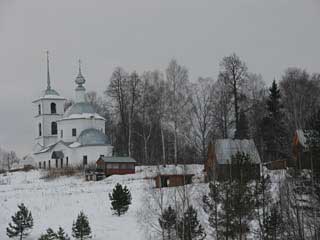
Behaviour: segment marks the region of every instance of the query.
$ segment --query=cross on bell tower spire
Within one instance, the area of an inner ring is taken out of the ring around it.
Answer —
[[[47,49],[46,53],[47,57],[47,90],[51,90],[50,74],[49,63],[49,52]]]

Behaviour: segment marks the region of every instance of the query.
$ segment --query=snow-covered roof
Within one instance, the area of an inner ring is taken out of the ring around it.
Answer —
[[[136,163],[136,162],[133,158],[129,157],[110,157],[102,156],[100,157],[104,162],[109,163]]]
[[[233,155],[234,155],[238,152],[242,152],[246,154],[249,154],[252,162],[257,164],[261,163],[261,160],[258,152],[254,142],[252,139],[245,139],[241,140],[237,139],[217,139],[215,142],[215,151],[217,162],[220,164],[227,164],[231,163],[231,159]]]
[[[86,129],[81,132],[78,138],[78,142],[82,145],[81,146],[100,145],[107,145],[111,144],[110,139],[101,131],[97,129],[93,128],[88,128],[90,129]]]
[[[84,119],[82,118],[88,119],[93,118],[98,119],[105,120],[103,117],[96,113],[95,109],[94,108],[90,103],[86,102],[79,102],[70,106],[66,111],[62,119],[62,120],[71,119]]]
[[[194,165],[164,165],[166,166],[161,165],[157,168],[158,174],[163,175],[183,175],[196,174],[197,170],[198,169],[194,168]],[[203,169],[202,167],[201,172]]]
[[[103,117],[96,113],[84,113],[80,114],[71,114],[70,116],[66,117],[64,117],[60,120],[57,121],[65,120],[80,119],[92,119],[105,120]]]
[[[298,129],[297,131],[296,129],[296,132],[299,142],[302,146],[306,147],[306,143],[307,139],[306,138],[303,130],[302,129]]]

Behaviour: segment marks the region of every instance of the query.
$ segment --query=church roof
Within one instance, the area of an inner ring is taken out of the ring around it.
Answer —
[[[94,117],[95,119],[99,119],[103,120],[105,119],[98,114],[97,114],[94,108],[90,103],[86,102],[79,102],[70,106],[66,111],[63,117],[63,119],[90,118]]]
[[[78,138],[78,142],[82,145],[80,146],[99,145],[110,145],[111,143],[109,138],[101,131],[97,129],[93,128],[88,128],[90,129],[86,129],[81,132]]]

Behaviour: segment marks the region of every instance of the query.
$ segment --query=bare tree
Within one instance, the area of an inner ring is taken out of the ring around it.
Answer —
[[[238,129],[239,119],[239,104],[242,92],[242,88],[248,76],[247,67],[245,63],[234,53],[231,55],[223,58],[223,59],[220,64],[221,69],[220,73],[220,77],[225,79],[225,80],[228,85],[229,89],[232,94],[233,98],[234,113],[235,119],[235,127],[236,131]]]
[[[199,151],[203,163],[207,157],[207,147],[209,139],[212,134],[213,116],[212,111],[213,113],[213,80],[209,78],[199,78],[197,83],[191,85],[191,96],[192,100],[191,101],[192,107],[190,116],[193,129],[193,133],[195,136],[195,142],[196,146]]]
[[[171,60],[167,69],[166,70],[166,74],[168,86],[168,92],[169,110],[168,108],[171,124],[172,124],[174,139],[174,161],[177,165],[178,159],[178,134],[181,129],[183,123],[186,119],[185,118],[186,108],[189,100],[186,96],[188,95],[188,85],[189,81],[188,76],[188,72],[186,68],[178,64],[176,60]]]

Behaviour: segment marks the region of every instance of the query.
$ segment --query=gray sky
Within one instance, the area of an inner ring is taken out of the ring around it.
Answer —
[[[83,73],[87,80],[86,89],[101,92],[106,88],[111,73],[116,66],[121,66],[130,71],[139,71],[157,69],[164,70],[171,58],[175,57],[179,63],[188,67],[192,81],[200,76],[211,76],[216,78],[219,67],[219,61],[225,56],[235,52],[246,62],[250,71],[261,74],[268,84],[273,78],[279,79],[285,68],[292,66],[299,66],[311,72],[320,72],[320,0],[163,0],[114,0],[67,0],[27,0],[0,0],[0,146],[17,151],[20,156],[31,152],[34,136],[32,102],[46,86],[45,50],[49,49],[51,57],[51,77],[53,87],[66,97],[73,97],[74,82],[77,72],[77,58],[81,58],[83,62]]]

